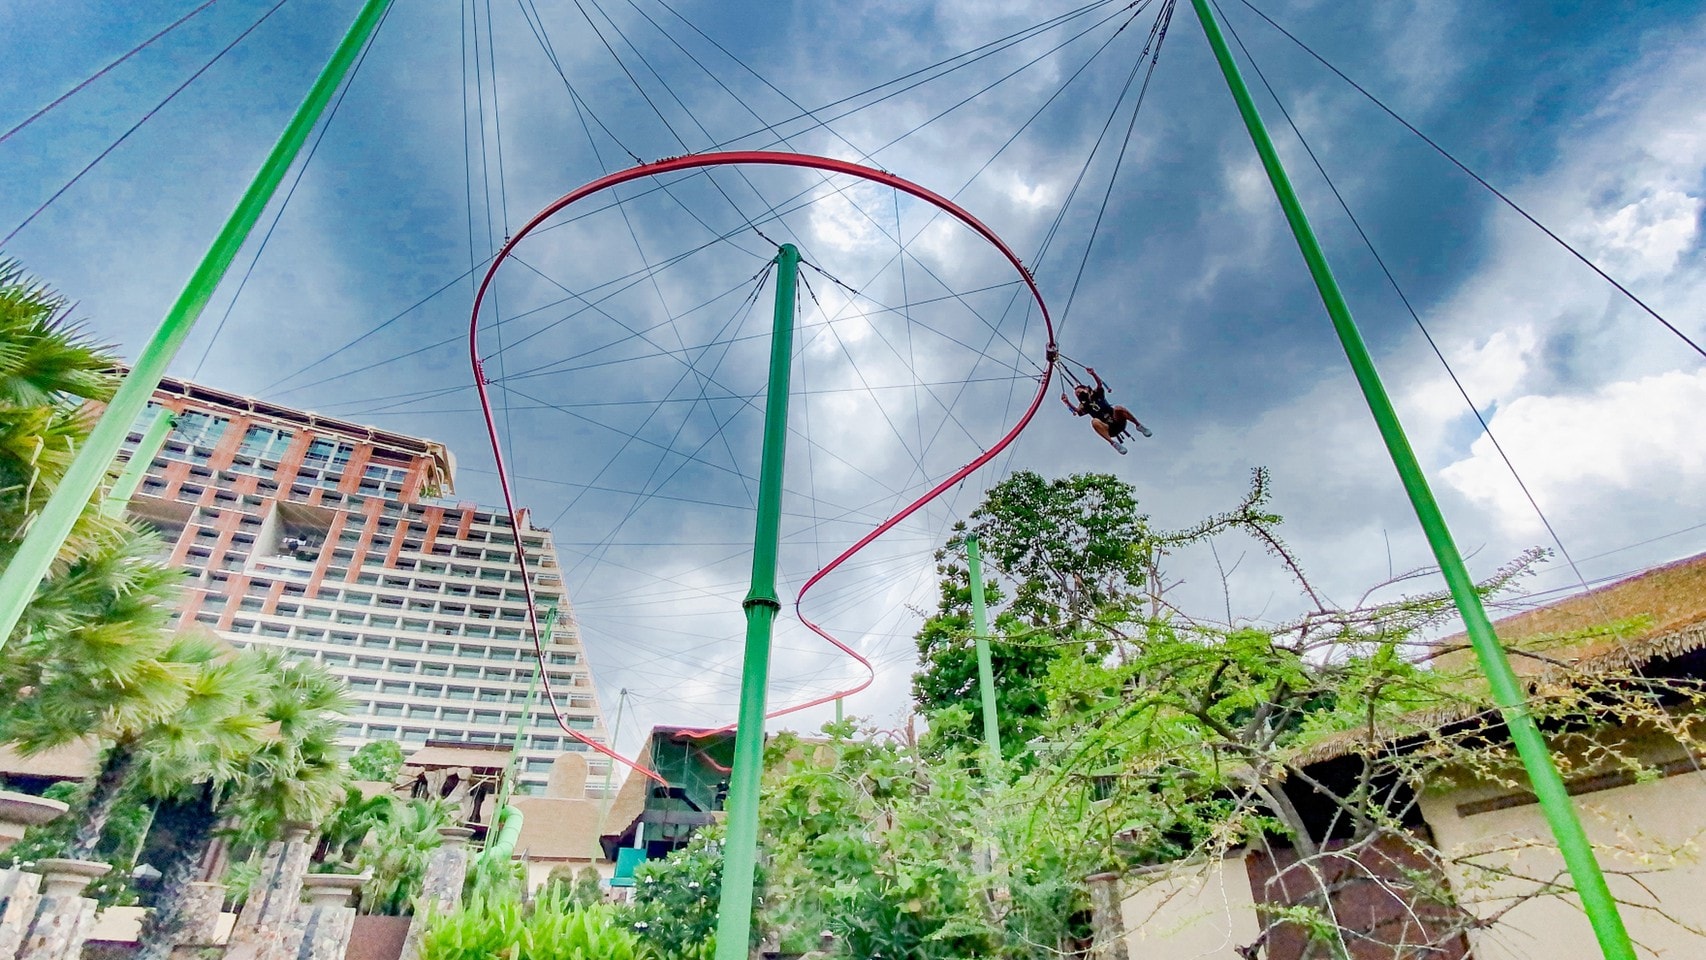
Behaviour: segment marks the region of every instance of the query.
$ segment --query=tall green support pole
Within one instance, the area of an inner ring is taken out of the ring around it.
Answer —
[[[602,837],[613,801],[611,787],[614,771],[614,763],[607,764],[602,789],[602,798],[598,828],[598,835]],[[619,739],[625,705],[628,694],[627,688],[622,688],[619,693],[618,707],[609,743],[613,749],[619,749]]]
[[[1326,307],[1354,373],[1462,617],[1473,648],[1570,873],[1606,960],[1635,960],[1635,954],[1612,895],[1545,742],[1526,705],[1523,690],[1492,627],[1479,596],[1398,419],[1357,326],[1283,166],[1207,0],[1191,0]]]
[[[777,281],[751,585],[743,605],[747,623],[736,745],[727,804],[727,826],[715,960],[748,960],[757,837],[759,798],[772,627],[781,604],[775,586],[793,342],[795,287],[799,253],[792,244],[784,244],[779,248]]]
[[[122,517],[129,502],[142,482],[175,422],[174,418],[168,410],[160,408],[132,453],[131,457],[109,490],[101,505],[103,513],[113,518]]]
[[[170,363],[274,193],[335,92],[390,5],[391,0],[366,0],[356,19],[292,118],[194,273],[121,384],[86,443],[31,526],[12,561],[0,576],[0,646],[9,638],[76,521],[105,478],[132,425],[145,408]]]
[[[515,781],[521,773],[519,756],[537,699],[543,667],[537,660],[534,665],[527,696],[517,722],[516,732],[508,765],[509,774],[505,779],[495,808],[501,811],[507,804]],[[546,646],[551,642],[558,613],[557,605],[550,605],[546,609],[540,628],[541,646]]]
[[[990,770],[991,774],[1002,758],[987,617],[979,543],[974,535],[965,539],[971,592],[974,634],[983,716],[985,742],[990,754]]]

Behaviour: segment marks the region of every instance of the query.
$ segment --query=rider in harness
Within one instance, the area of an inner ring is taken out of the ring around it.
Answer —
[[[1073,392],[1077,399],[1076,405],[1063,393],[1060,400],[1077,416],[1091,416],[1094,431],[1122,455],[1128,452],[1121,440],[1128,425],[1147,437],[1152,435],[1150,430],[1139,422],[1125,407],[1111,404],[1106,397],[1105,384],[1093,368],[1085,366],[1085,370],[1095,381],[1094,387],[1083,384],[1075,385]]]

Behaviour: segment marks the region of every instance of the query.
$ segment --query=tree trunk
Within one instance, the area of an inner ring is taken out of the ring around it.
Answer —
[[[67,855],[73,859],[94,860],[105,827],[117,806],[134,765],[136,755],[134,742],[119,741],[106,753],[83,807],[72,845]]]
[[[191,885],[199,874],[201,862],[212,844],[218,819],[213,785],[201,784],[193,797],[183,801],[161,803],[157,815],[157,823],[170,828],[177,840],[163,874],[159,895],[154,910],[145,918],[140,937],[140,948],[134,960],[168,960],[184,929],[186,900]]]

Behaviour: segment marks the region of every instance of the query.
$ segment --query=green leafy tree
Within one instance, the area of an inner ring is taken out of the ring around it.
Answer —
[[[360,848],[355,858],[357,866],[371,875],[361,890],[359,907],[362,913],[395,915],[409,912],[423,882],[431,855],[443,843],[438,829],[455,825],[452,808],[446,801],[435,799],[407,800],[392,818],[375,827],[370,842]]]
[[[768,781],[761,816],[767,863],[763,919],[789,946],[806,947],[829,930],[849,956],[920,960],[948,960],[992,956],[1002,938],[989,900],[995,884],[988,870],[978,868],[997,838],[977,782],[959,756],[930,762],[911,746],[892,740],[852,740],[841,736],[850,728],[830,726],[834,739],[828,754],[803,747],[784,734],[772,746],[774,772]]]
[[[363,745],[350,756],[349,763],[353,778],[358,780],[387,783],[393,782],[404,764],[405,758],[401,745],[391,740],[380,740]]]
[[[178,709],[186,695],[184,651],[166,637],[165,627],[181,576],[158,560],[163,545],[142,527],[102,515],[98,500],[87,506],[20,622],[0,667],[0,741],[15,743],[26,755],[86,738],[112,740],[92,789],[78,794],[77,829],[62,854],[91,857],[130,773],[134,738]],[[69,319],[65,301],[9,262],[0,262],[0,567],[10,562],[31,519],[57,485],[93,425],[85,405],[107,399],[117,382],[110,372],[116,361],[110,349],[92,344]]]
[[[968,535],[976,535],[985,559],[985,596],[993,615],[991,656],[996,685],[997,713],[1004,752],[1011,758],[1039,734],[1046,710],[1044,679],[1057,659],[1101,656],[1142,608],[1159,546],[1130,486],[1109,474],[1084,474],[1049,480],[1031,472],[1019,472],[993,487],[971,517],[971,526],[959,525],[936,556],[941,591],[937,611],[924,622],[916,638],[922,668],[913,677],[914,701],[928,714],[957,706],[973,717],[982,715],[972,622],[971,587],[964,547]],[[982,738],[981,724],[962,725],[953,714],[932,718],[937,742],[968,745]]]
[[[642,864],[636,871],[633,899],[625,913],[631,928],[667,960],[708,960],[714,954],[723,864],[723,831],[719,825],[698,830],[685,847],[672,852],[667,857]],[[761,932],[758,921],[751,927],[755,945]],[[763,883],[755,882],[755,904]]]
[[[345,792],[348,774],[344,755],[335,742],[348,701],[345,685],[321,665],[289,659],[274,651],[247,650],[213,662],[198,673],[190,707],[163,727],[156,745],[140,759],[138,773],[148,791],[163,798],[156,821],[167,826],[176,840],[164,867],[159,902],[143,926],[140,960],[166,960],[176,942],[183,924],[188,886],[214,841],[220,820],[229,816],[253,846],[288,821],[314,822],[330,811]]]
[[[401,803],[389,793],[366,797],[359,788],[346,787],[345,798],[321,824],[320,837],[313,859],[318,868],[330,872],[337,872],[353,865],[357,853],[376,829],[388,823],[398,815]]]

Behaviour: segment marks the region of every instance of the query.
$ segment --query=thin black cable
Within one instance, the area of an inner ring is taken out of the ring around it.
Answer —
[[[781,122],[777,125],[808,117],[814,121],[813,128],[825,126],[829,123],[873,107],[894,97],[962,69],[1087,14],[1094,9],[1110,4],[1096,1],[960,53],[830,102]],[[875,99],[828,118],[820,118],[817,114],[876,93],[894,84],[898,84],[939,69],[937,73],[890,91]],[[721,142],[715,147],[723,148],[764,131],[760,130],[745,133]],[[1132,0],[1132,5],[1142,0]]]
[[[957,379],[873,385],[868,391],[910,391],[920,387],[958,387],[976,384],[1036,383],[1036,377],[1028,374],[992,377],[969,377]],[[699,403],[700,397],[672,397],[662,400],[591,400],[575,402],[558,402],[556,406],[577,409],[668,404]],[[339,416],[443,416],[477,413],[481,410],[477,405],[472,407],[394,410],[361,410]],[[855,387],[794,390],[792,395],[803,397],[866,393],[868,388]],[[458,386],[426,392],[441,396],[447,393],[471,389],[467,386]],[[390,396],[338,402],[343,403],[382,402],[396,398]],[[715,395],[707,398],[714,401],[730,401],[744,399],[736,395]],[[514,409],[519,413],[545,408],[517,405]],[[413,393],[405,395],[416,401],[436,398]],[[719,342],[732,343],[759,338],[743,336]],[[640,357],[635,359],[650,359],[656,357]]]
[[[764,282],[773,266],[773,260],[748,281],[752,286],[752,290],[735,309],[713,338],[722,334],[741,317],[749,313],[762,291]],[[630,434],[593,477],[591,482],[596,483],[611,469],[622,455],[639,438],[636,430]],[[685,427],[688,417],[683,415],[675,436],[662,450],[650,476],[640,485],[643,492],[651,482],[666,456],[674,451],[674,441]],[[742,490],[750,493],[750,488],[744,475],[739,470],[739,461],[725,443],[725,447],[730,457],[730,465],[742,482]],[[696,363],[690,363],[664,395],[666,400],[687,376],[691,372],[696,372]],[[583,494],[577,494],[557,515],[552,522],[553,526],[579,502]],[[699,377],[700,388],[700,399],[705,403],[707,410],[711,410],[711,401],[705,398],[703,387],[704,379]],[[662,402],[657,402],[645,420],[649,421],[663,410]],[[696,460],[698,451],[696,450],[682,461],[682,465]],[[701,347],[699,356],[702,357],[710,351],[711,345]],[[717,434],[724,433],[726,422],[718,424]],[[633,514],[633,507],[621,522],[625,523]],[[637,496],[634,505],[644,502],[644,496]],[[677,340],[685,351],[685,346],[677,331]],[[732,345],[724,347],[723,356],[726,357]],[[732,394],[727,388],[723,387],[724,392]],[[716,419],[713,411],[712,419],[715,424]]]
[[[517,0],[527,22],[542,50],[567,89],[578,112],[584,110],[617,147],[627,154],[635,164],[643,163],[642,158],[624,143],[596,113],[584,101],[567,76],[545,30],[543,18],[532,0]]]
[[[1061,313],[1061,320],[1057,328],[1057,336],[1070,317],[1070,311],[1090,259],[1094,243],[1105,216],[1139,116],[1158,63],[1161,51],[1176,4],[1173,0],[1168,0],[1157,18],[1158,27],[1148,70],[1140,87],[1127,129],[1109,177],[1108,184],[1086,242],[1084,253]]]
[[[1240,0],[1251,10],[1362,95],[1420,139],[1461,171],[1487,190],[1594,272],[1706,359],[1706,349],[1666,319],[1639,297],[1517,203],[1358,83],[1248,1]]]
[[[259,261],[303,179],[319,148],[330,129],[346,96],[353,87],[365,61],[394,6],[388,6],[365,43],[345,82],[339,91],[305,156],[297,168],[294,178],[255,251],[235,291],[227,304],[191,374],[190,380],[198,380],[202,369],[241,297]]]
[[[0,134],[0,144],[16,134],[149,46],[213,5],[219,0],[205,0],[205,1],[163,29],[149,37],[68,90],[11,128]]]
[[[656,480],[669,454],[679,454],[675,447],[690,422],[692,411],[680,418],[664,452],[660,452],[641,488],[644,493],[661,491],[668,486],[687,464],[716,439],[721,439],[731,465],[738,470],[739,462],[727,438],[728,425],[738,413],[738,409],[725,420],[718,421],[713,403],[706,399],[704,406],[715,428],[697,447],[684,456],[662,480]],[[643,494],[634,499],[624,516],[611,526],[606,539],[613,539],[649,501],[649,497]],[[729,319],[718,332],[719,336],[743,317],[749,317],[762,289],[763,279],[761,278],[752,295]],[[600,476],[615,464],[627,447],[626,443],[614,454],[600,472]],[[730,352],[732,346],[725,346],[715,365],[710,369],[713,375],[718,371]],[[608,556],[610,548],[607,544],[599,549],[599,556],[586,558],[596,564]],[[689,371],[697,374],[698,363],[711,351],[707,348],[699,353]],[[742,486],[750,500],[752,488],[743,476]],[[704,394],[704,376],[697,376],[701,399]],[[678,386],[688,377],[685,371],[674,386]],[[572,501],[559,515],[566,515],[573,505]],[[565,571],[565,578],[574,571]],[[666,395],[675,391],[673,385]],[[582,578],[581,585],[585,584],[587,578]],[[654,408],[654,414],[662,408]],[[677,330],[677,340],[681,340]]]
[[[279,0],[181,83],[70,179],[37,207],[27,217],[0,240],[0,247],[8,243],[73,186],[161,110],[279,10],[289,0]]]
[[[1102,2],[1092,3],[1068,12],[1050,20],[1024,29],[961,54],[957,54],[938,63],[906,75],[898,79],[905,79],[927,70],[950,63],[954,60],[971,54],[981,50],[986,51],[979,56],[951,68],[938,76],[943,76],[977,60],[1023,41],[1031,36],[1037,35],[1047,30],[1076,18],[1098,7],[1107,5],[1105,0]],[[539,26],[535,26],[534,19],[540,17],[535,7],[532,18],[527,17],[527,7],[531,5],[531,0],[518,0],[518,4],[522,6],[524,15],[535,34],[536,39],[564,83],[578,112],[584,111],[606,134],[621,149],[636,163],[643,162],[640,157],[624,144],[590,108],[580,96],[566,76],[556,55],[548,35],[543,33],[542,18],[539,22]],[[275,382],[269,386],[269,388],[278,386],[302,374],[331,360],[395,323],[436,296],[449,289],[465,277],[474,272],[471,270],[449,281],[411,306],[382,322],[375,327],[361,334],[339,347]],[[545,226],[540,232],[554,229],[560,226],[566,226],[578,221],[606,211],[612,207],[619,206],[623,204],[633,202],[649,195],[664,190],[664,185],[657,185],[627,197],[620,197],[603,205],[581,212],[562,221]],[[876,86],[831,103],[817,109],[821,110],[844,103],[850,100],[874,91],[895,82],[900,82],[897,80],[885,82]],[[727,54],[744,68],[751,72],[767,85],[775,89],[769,82],[748,67],[736,57],[724,50],[725,54]],[[828,121],[817,120],[813,111],[806,111],[805,115],[809,115],[818,121],[815,125],[829,130]],[[293,391],[326,382],[330,379],[339,379],[347,374],[341,374],[334,377],[321,380],[302,387],[292,388]],[[788,213],[795,212],[810,204],[804,203],[784,212],[774,219],[779,220]],[[748,134],[728,140],[716,145],[719,149],[750,135]],[[738,231],[731,231],[717,237],[714,243],[735,235]],[[751,228],[767,241],[773,243],[769,238],[764,236],[763,231],[759,230],[756,224],[752,224]],[[1128,4],[1126,9],[1130,9],[1149,2],[1149,0],[1138,0],[1137,3]],[[695,26],[694,30],[702,36],[706,35]],[[688,253],[691,253],[711,245],[707,244]],[[1034,114],[1031,120],[1027,121],[1027,126],[1037,118]],[[790,103],[798,106],[797,102],[788,97]],[[795,197],[803,196],[808,191],[803,191]],[[962,186],[961,191],[956,192],[956,196],[966,188]],[[869,106],[881,101],[873,101],[873,104],[864,105]],[[1056,228],[1058,228],[1059,219],[1057,217]],[[363,370],[370,368],[375,364],[371,364]],[[1004,145],[1002,149],[1011,143],[1011,137],[1009,143]],[[691,22],[683,20],[691,26]],[[1082,179],[1082,170],[1079,178]],[[715,40],[710,41],[715,45]],[[1085,67],[1080,67],[1081,72]],[[911,86],[904,89],[912,89]],[[865,109],[864,106],[857,109]],[[1111,125],[1111,116],[1109,121]],[[717,45],[721,49],[721,45]],[[839,117],[831,119],[839,119]],[[664,6],[669,9],[667,5]]]
[[[1567,563],[1584,590],[1590,589],[1586,578],[1479,409],[1370,237],[1283,102],[1229,20],[1221,10],[1222,19],[1261,83],[1274,102],[1394,291],[1460,394]],[[1211,1],[1219,11],[1218,2]]]

